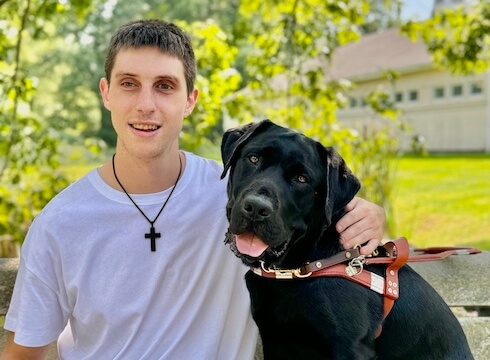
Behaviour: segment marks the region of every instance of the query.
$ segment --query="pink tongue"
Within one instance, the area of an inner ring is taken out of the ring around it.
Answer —
[[[269,247],[263,241],[252,232],[246,232],[246,233],[235,235],[236,247],[240,253],[248,255],[252,257],[258,257]]]

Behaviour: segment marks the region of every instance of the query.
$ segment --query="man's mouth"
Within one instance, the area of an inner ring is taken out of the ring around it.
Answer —
[[[131,124],[131,127],[137,130],[142,131],[149,132],[157,130],[161,127],[160,126],[152,124]]]

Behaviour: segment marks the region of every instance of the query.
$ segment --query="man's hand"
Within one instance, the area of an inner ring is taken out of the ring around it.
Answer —
[[[349,202],[345,208],[347,212],[336,224],[336,229],[341,236],[340,241],[345,249],[349,249],[362,244],[361,253],[365,255],[371,254],[381,242],[383,237],[386,216],[383,208],[375,204],[358,197],[356,197]]]

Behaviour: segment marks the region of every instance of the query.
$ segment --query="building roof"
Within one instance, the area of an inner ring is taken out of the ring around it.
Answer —
[[[406,36],[400,33],[399,28],[393,28],[385,31],[365,35],[359,41],[351,43],[336,49],[332,59],[332,65],[329,71],[331,77],[335,79],[344,78],[355,80],[373,78],[377,78],[381,72],[388,70],[394,70],[398,72],[409,72],[432,67],[432,60],[423,42],[413,42]]]

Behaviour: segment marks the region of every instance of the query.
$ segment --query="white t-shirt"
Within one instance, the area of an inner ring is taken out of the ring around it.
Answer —
[[[162,235],[156,242],[156,252],[150,252],[150,240],[145,237],[151,226],[125,194],[108,186],[95,169],[56,196],[35,219],[22,247],[20,266],[11,304],[5,322],[5,329],[15,332],[15,342],[25,346],[41,346],[56,340],[65,328],[57,342],[61,359],[253,359],[258,331],[251,317],[249,295],[243,278],[246,268],[223,242],[228,224],[225,216],[226,180],[220,180],[222,165],[185,152],[187,161],[185,170],[171,198],[155,224],[155,230]],[[155,194],[138,194],[131,196],[152,221],[170,192],[169,189]]]

